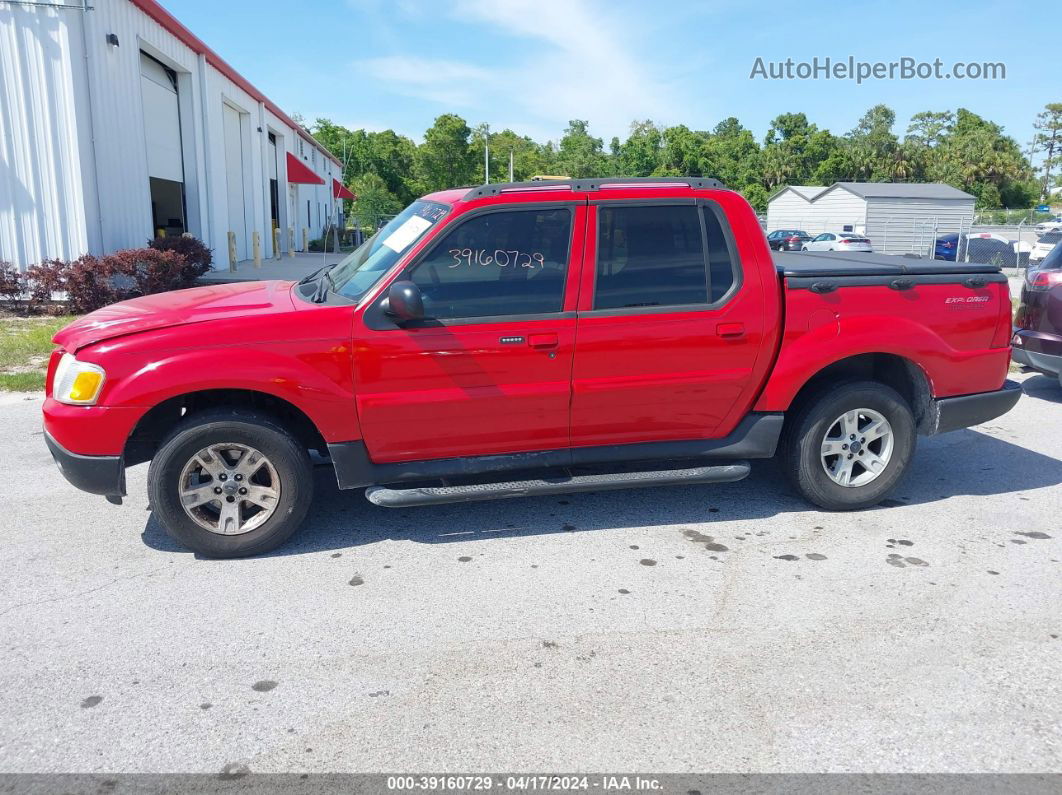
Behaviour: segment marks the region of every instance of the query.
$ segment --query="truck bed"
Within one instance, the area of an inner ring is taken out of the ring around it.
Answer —
[[[783,277],[792,278],[918,276],[950,276],[980,274],[1002,274],[998,266],[985,263],[953,262],[912,255],[894,255],[874,253],[844,252],[771,252],[778,273]]]

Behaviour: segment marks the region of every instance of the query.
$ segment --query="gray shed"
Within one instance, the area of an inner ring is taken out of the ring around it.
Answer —
[[[877,251],[889,253],[924,252],[931,249],[935,237],[969,228],[974,216],[975,197],[943,183],[872,183],[838,182],[828,187],[810,186],[788,186],[775,193],[768,202],[767,230],[798,228],[814,235],[824,231],[851,231],[868,235]]]

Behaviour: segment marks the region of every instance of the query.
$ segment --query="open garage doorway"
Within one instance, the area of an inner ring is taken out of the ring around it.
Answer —
[[[143,118],[147,156],[152,219],[151,235],[179,236],[186,231],[185,177],[182,153],[181,124],[177,74],[147,53],[140,52],[141,88],[144,114]]]

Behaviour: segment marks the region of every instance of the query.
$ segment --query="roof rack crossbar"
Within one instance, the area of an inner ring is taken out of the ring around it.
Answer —
[[[463,197],[464,201],[496,196],[504,192],[513,192],[522,190],[553,189],[566,187],[572,191],[581,192],[594,191],[613,185],[630,185],[635,186],[642,184],[649,186],[660,184],[686,185],[693,189],[727,189],[718,179],[702,177],[608,177],[602,178],[568,179],[562,180],[539,180],[535,181],[485,184],[471,188]]]

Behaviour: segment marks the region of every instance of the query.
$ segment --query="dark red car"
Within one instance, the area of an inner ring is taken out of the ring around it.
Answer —
[[[1012,340],[1014,361],[1062,381],[1062,243],[1055,246],[1037,266],[1028,270],[1022,288],[1020,305],[1015,316],[1016,331]]]
[[[498,184],[442,191],[417,200],[343,262],[301,281],[230,284],[162,294],[115,304],[79,319],[56,335],[44,408],[45,440],[71,483],[120,503],[128,466],[149,460],[149,503],[166,531],[203,555],[229,557],[272,550],[295,531],[311,506],[311,450],[331,459],[340,488],[365,488],[371,502],[394,506],[681,483],[732,481],[749,474],[749,460],[780,455],[789,480],[813,504],[832,510],[866,508],[894,489],[914,454],[916,438],[989,420],[1012,408],[1020,393],[1007,377],[1012,319],[1006,278],[995,267],[866,254],[771,254],[750,204],[713,180],[652,178]]]

